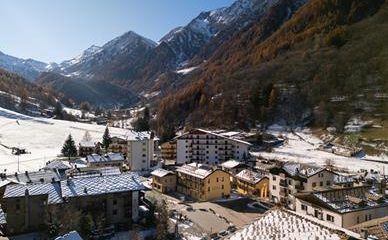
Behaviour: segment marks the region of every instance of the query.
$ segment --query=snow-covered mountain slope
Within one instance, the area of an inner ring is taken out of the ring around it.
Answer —
[[[36,118],[24,115],[2,108],[0,108],[0,143],[8,147],[14,147],[25,148],[28,153],[18,156],[11,154],[12,150],[0,145],[0,170],[7,169],[7,173],[11,174],[17,171],[17,163],[19,158],[21,172],[28,171],[38,170],[44,166],[46,162],[55,159],[60,153],[63,144],[69,133],[78,145],[87,130],[90,134],[93,142],[101,141],[106,126],[80,123],[42,118]],[[111,136],[121,136],[127,134],[129,130],[114,128],[109,128]]]
[[[101,47],[93,45],[84,51],[78,56],[72,59],[64,61],[59,64],[54,64],[50,65],[49,70],[55,72],[68,76],[75,76],[88,79],[92,78],[99,67],[125,57],[130,56],[138,59],[140,51],[142,54],[156,46],[155,42],[139,35],[132,31],[130,31],[108,42]]]
[[[38,61],[31,59],[23,59],[14,57],[0,52],[0,68],[2,68],[10,72],[12,72],[17,74],[31,81],[36,79],[40,73],[46,69],[47,65],[46,63]]]

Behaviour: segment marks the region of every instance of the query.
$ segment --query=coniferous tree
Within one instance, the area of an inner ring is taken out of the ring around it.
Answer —
[[[106,127],[103,137],[102,144],[103,148],[104,146],[105,151],[107,151],[109,147],[109,146],[111,143],[111,139],[108,127]]]
[[[64,156],[68,157],[69,161],[71,157],[73,157],[77,156],[77,149],[75,145],[75,143],[71,135],[70,133],[64,144],[61,151]]]
[[[54,112],[54,114],[56,117],[56,119],[63,119],[64,117],[62,104],[58,101],[56,104]]]

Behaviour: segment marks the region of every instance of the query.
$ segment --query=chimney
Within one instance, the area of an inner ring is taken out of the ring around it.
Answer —
[[[84,193],[87,194],[87,187],[84,187]]]
[[[28,176],[29,172],[28,174],[28,171],[25,171],[25,175]]]
[[[18,175],[17,171],[16,173],[15,171],[15,177],[19,176]]]
[[[361,238],[364,239],[368,239],[368,230],[366,228],[362,228],[360,234]]]
[[[150,137],[152,139],[154,139],[155,135],[156,134],[152,131],[151,130]]]

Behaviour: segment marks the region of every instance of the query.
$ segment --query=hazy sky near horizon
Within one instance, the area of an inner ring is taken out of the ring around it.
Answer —
[[[157,41],[170,30],[178,26],[184,25],[203,11],[231,5],[235,0],[32,0],[0,0],[0,51],[19,58],[30,58],[47,62],[60,62],[74,57],[93,44],[101,46],[108,41],[130,30],[153,40]]]

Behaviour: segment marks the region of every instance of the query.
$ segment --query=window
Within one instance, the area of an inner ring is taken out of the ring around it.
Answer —
[[[143,157],[146,157],[146,154],[142,154]]]
[[[210,184],[210,179],[208,179],[208,183]]]
[[[307,206],[303,204],[302,203],[301,208],[303,211],[307,211]]]
[[[273,178],[273,181],[276,181],[276,176],[273,176],[272,180]]]
[[[210,187],[208,187],[208,192],[210,192]]]
[[[365,221],[368,221],[368,215],[365,215]]]
[[[117,210],[115,210],[117,209],[113,210],[112,214],[115,215],[117,215]]]
[[[224,185],[222,185],[221,188],[224,189]]]
[[[312,184],[312,187],[316,187],[316,183],[314,181]]]
[[[113,205],[117,205],[117,200],[115,200],[117,199],[113,200]]]
[[[276,186],[274,184],[272,187],[273,190],[276,190]]]
[[[323,182],[321,180],[320,185],[321,186],[323,186]]]
[[[222,177],[222,182],[224,182],[224,177]]]
[[[334,222],[334,217],[328,214],[327,215],[327,221]]]
[[[328,180],[326,183],[327,186],[331,184],[330,180],[329,182]]]
[[[360,223],[359,216],[357,216],[357,223]]]
[[[370,213],[369,215],[369,220],[373,219],[372,218],[372,215]]]
[[[219,182],[218,176],[216,179],[216,182]]]

